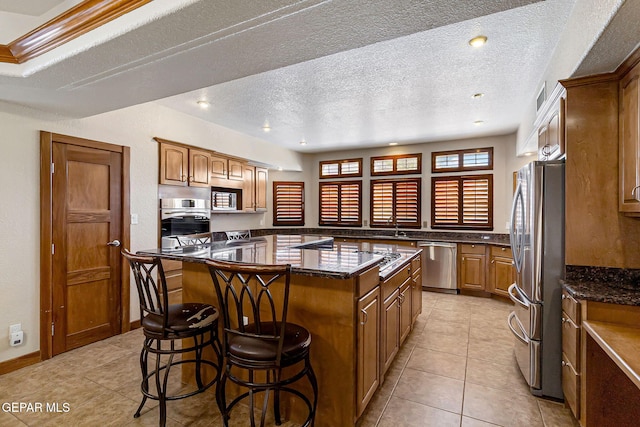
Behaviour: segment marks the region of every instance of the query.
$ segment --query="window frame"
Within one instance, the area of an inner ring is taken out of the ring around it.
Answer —
[[[305,226],[305,196],[304,181],[273,181],[273,213],[272,211],[273,226]],[[277,216],[278,212],[278,186],[283,186],[285,185],[299,187],[301,196],[300,210],[301,218],[295,221],[289,221],[283,222],[282,220],[278,220]]]
[[[319,178],[322,179],[349,178],[356,178],[364,176],[362,171],[363,167],[363,158],[352,158],[350,159],[329,160],[319,161]],[[358,162],[358,173],[343,173],[342,169],[342,165],[346,163],[350,163],[353,162]],[[324,165],[329,164],[338,164],[338,173],[333,175],[324,175],[322,171]]]
[[[340,181],[329,181],[319,182],[318,191],[318,226],[324,226],[349,227],[362,227],[362,202],[363,198],[362,189],[363,180],[344,180]],[[355,184],[358,185],[359,192],[358,197],[358,216],[357,221],[342,221],[342,212],[343,208],[341,200],[341,194],[342,186],[351,185]],[[322,190],[324,186],[338,186],[338,221],[334,222],[323,220],[323,209],[322,211],[323,201],[322,197],[323,193]]]
[[[493,219],[493,211],[494,199],[493,194],[494,190],[493,179],[493,174],[485,174],[481,175],[466,175],[444,176],[435,176],[431,178],[431,229],[477,230],[490,231],[494,230]],[[486,224],[469,224],[464,222],[464,195],[462,190],[464,181],[481,180],[488,179],[488,211]],[[448,223],[444,224],[436,222],[436,198],[435,189],[437,181],[458,181],[458,221],[456,224]]]
[[[432,173],[440,173],[463,172],[470,171],[493,170],[494,158],[494,151],[493,147],[482,147],[484,148],[467,149],[459,150],[439,151],[431,153],[431,165]],[[464,154],[479,153],[481,152],[487,152],[489,156],[489,161],[487,166],[464,166]],[[458,166],[449,168],[436,168],[436,158],[439,156],[445,156],[448,155],[458,155]]]
[[[422,201],[422,178],[410,178],[388,179],[383,179],[370,180],[370,216],[369,223],[371,228],[395,228],[397,220],[397,205],[396,201],[397,195],[397,184],[412,182],[416,182],[416,208],[417,218],[415,223],[409,224],[398,224],[398,227],[404,228],[417,229],[422,228],[422,213],[421,209]],[[393,197],[392,207],[391,205],[393,221],[391,222],[379,222],[374,220],[374,186],[379,183],[393,183],[393,189],[392,191]]]
[[[370,158],[370,175],[373,176],[405,175],[414,174],[422,174],[422,153],[414,153],[412,154],[400,154],[396,155],[374,156]],[[417,158],[417,168],[412,170],[398,171],[398,160],[407,158]],[[377,160],[392,160],[393,167],[391,171],[375,172],[374,167],[374,162]]]

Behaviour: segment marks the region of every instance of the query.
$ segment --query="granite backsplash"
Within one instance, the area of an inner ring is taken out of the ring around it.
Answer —
[[[640,269],[627,269],[600,267],[566,265],[565,279],[561,281],[564,287],[573,297],[577,299],[619,304],[640,306]]]

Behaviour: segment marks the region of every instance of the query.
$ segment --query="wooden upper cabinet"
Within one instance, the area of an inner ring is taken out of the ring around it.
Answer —
[[[183,186],[187,186],[189,157],[189,151],[186,147],[160,142],[160,175],[159,180],[160,184],[165,184]]]
[[[256,192],[255,191],[255,178],[256,168],[253,166],[245,165],[243,169],[243,174],[244,182],[243,180],[242,203],[242,211],[254,211],[255,209]]]
[[[267,209],[267,198],[268,176],[268,169],[259,167],[256,167],[255,176],[256,190],[256,210],[262,211]]]
[[[238,160],[232,159],[228,159],[228,175],[227,177],[229,180],[242,181],[244,180],[244,168],[246,163]]]
[[[559,84],[549,98],[549,105],[541,111],[538,130],[538,156],[539,160],[550,160],[560,158],[565,152],[565,132],[566,100],[566,92]]]
[[[227,164],[228,158],[215,155],[210,155],[210,170],[211,178],[216,178],[227,179]]]
[[[206,151],[193,149],[189,149],[189,176],[188,180],[189,186],[205,187],[209,187],[209,177],[210,157],[210,153]]]
[[[640,100],[640,89],[639,85],[640,73],[640,63],[629,71],[620,81],[619,132],[619,210],[630,216],[640,216],[640,112],[639,108]]]

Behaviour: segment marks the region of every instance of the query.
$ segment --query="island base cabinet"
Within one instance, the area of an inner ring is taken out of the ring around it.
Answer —
[[[357,397],[357,417],[361,415],[377,389],[380,382],[380,315],[380,288],[376,287],[358,301],[358,324],[357,347],[358,351],[357,356]]]
[[[400,288],[398,297],[399,311],[399,345],[402,345],[411,331],[412,318],[411,303],[411,284],[412,282],[410,277],[403,284]]]
[[[384,375],[390,366],[399,350],[399,339],[400,335],[399,320],[399,289],[396,289],[384,302],[382,313],[382,361],[381,366],[382,375]]]

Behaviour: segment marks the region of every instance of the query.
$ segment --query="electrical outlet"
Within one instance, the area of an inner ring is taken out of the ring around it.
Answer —
[[[19,322],[18,324],[16,324],[10,325],[10,334],[16,333],[22,330],[21,325]]]
[[[131,214],[131,224],[134,225],[138,224],[139,223],[139,219],[138,214]]]
[[[423,228],[427,228],[428,226],[428,221],[423,221]]]
[[[366,227],[368,226],[368,220],[364,219],[363,222],[363,226]]]

